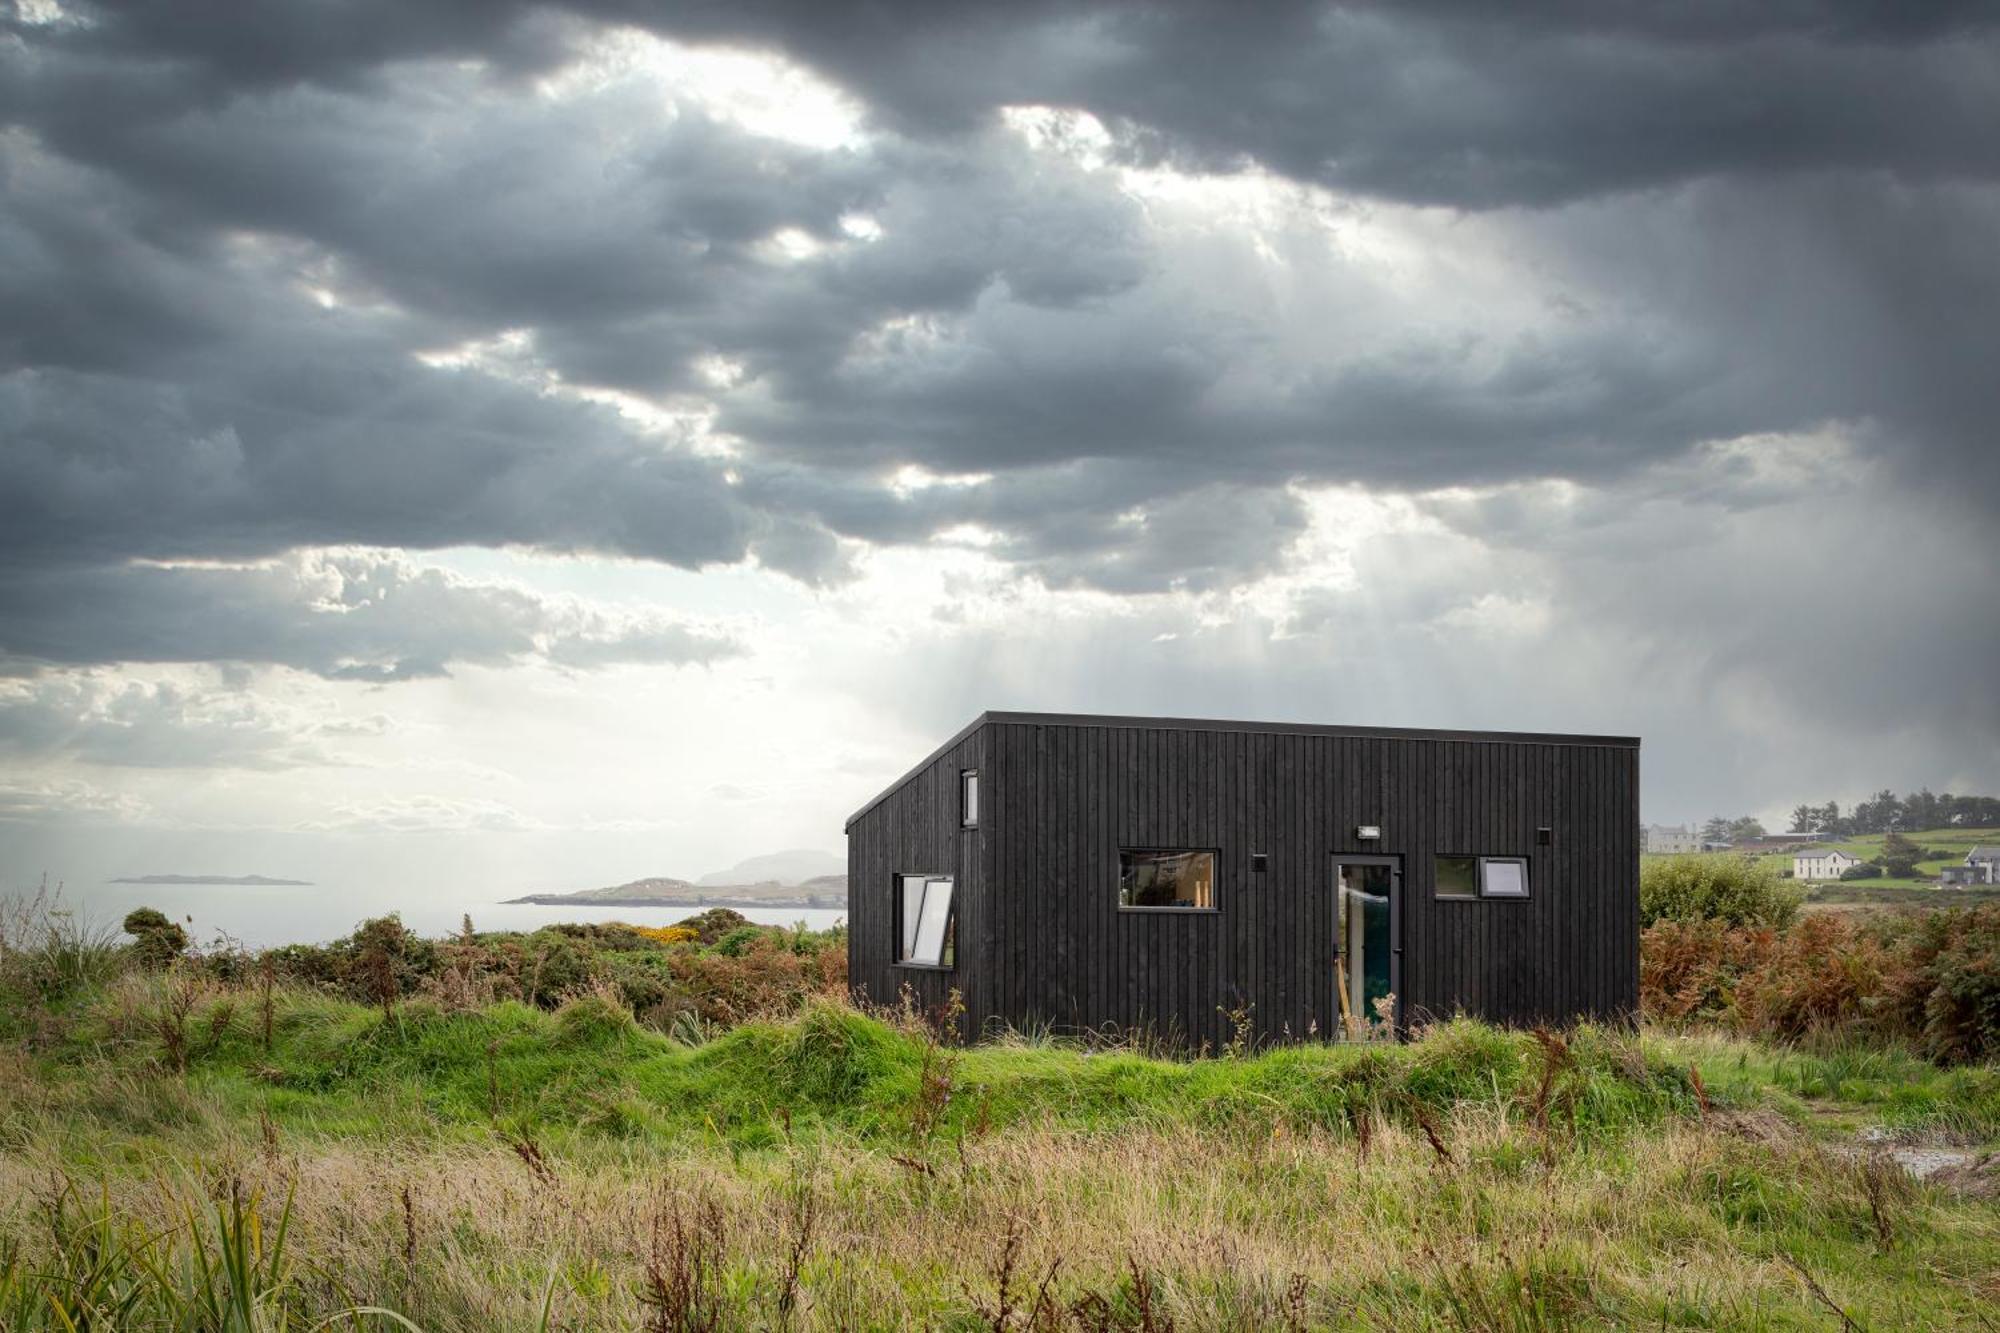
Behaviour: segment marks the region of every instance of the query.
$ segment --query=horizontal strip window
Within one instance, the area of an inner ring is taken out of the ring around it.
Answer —
[[[1504,899],[1527,899],[1530,895],[1529,861],[1527,857],[1452,855],[1438,855],[1434,863],[1434,897],[1447,900]]]
[[[1209,850],[1157,849],[1120,849],[1119,909],[1135,911],[1215,911],[1215,876],[1216,852]]]

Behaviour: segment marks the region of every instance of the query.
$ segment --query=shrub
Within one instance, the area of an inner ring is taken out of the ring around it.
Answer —
[[[759,941],[764,937],[765,932],[757,926],[747,925],[730,930],[714,943],[714,952],[731,957],[742,957]]]
[[[1764,966],[1776,947],[1776,932],[1768,929],[1732,927],[1718,920],[1682,921],[1662,920],[1643,931],[1641,941],[1640,996],[1642,1013],[1651,1021],[1669,1023],[1700,1021],[1736,1022],[1736,989],[1742,977]]]
[[[1747,972],[1738,987],[1737,1004],[1747,1029],[1793,1040],[1812,1032],[1879,1026],[1882,1015],[1872,1011],[1872,1003],[1884,994],[1886,979],[1899,963],[1879,942],[1861,933],[1846,917],[1828,913],[1811,914],[1792,929],[1777,936],[1761,966]]]
[[[665,926],[630,926],[631,930],[642,938],[664,946],[698,941],[700,932],[696,928],[682,924]]]
[[[712,946],[726,934],[751,924],[739,911],[725,907],[712,907],[692,917],[687,918],[677,925],[694,930],[697,942],[704,946]]]
[[[1988,903],[1966,909],[1952,909],[1890,919],[1877,929],[1902,950],[1906,964],[1890,985],[1889,1001],[1925,1053],[1945,1062],[1975,1062],[2000,1057],[2000,904]]]
[[[1875,864],[1864,863],[1849,868],[1841,874],[1840,879],[1844,881],[1856,881],[1883,877],[1883,869]]]
[[[1910,1042],[1931,1059],[1945,1063],[1975,1063],[2000,1057],[2000,902],[1970,908],[1896,915],[1865,923],[1835,913],[1810,914],[1788,931],[1730,926],[1720,921],[1659,921],[1644,932],[1641,944],[1641,1006],[1647,1020],[1661,1023],[1716,1022],[1745,1033],[1789,1040],[1825,1033]]]
[[[183,927],[152,907],[140,907],[127,914],[122,923],[123,932],[135,939],[134,952],[144,966],[156,970],[164,969],[185,952],[188,944],[188,937]]]
[[[1782,883],[1770,865],[1728,853],[1653,858],[1642,862],[1640,884],[1641,925],[1649,927],[1663,920],[1686,922],[1718,920],[1729,924],[1781,928],[1795,920],[1803,894],[1796,888]]]

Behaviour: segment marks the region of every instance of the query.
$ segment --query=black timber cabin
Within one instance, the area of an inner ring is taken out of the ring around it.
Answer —
[[[958,991],[967,1036],[1004,1024],[1151,1034],[1195,1046],[1227,1040],[1241,1015],[1259,1040],[1377,1036],[1461,1011],[1503,1024],[1630,1018],[1638,1009],[1638,742],[1637,738],[986,712],[847,820],[850,982],[860,999],[941,1007]]]

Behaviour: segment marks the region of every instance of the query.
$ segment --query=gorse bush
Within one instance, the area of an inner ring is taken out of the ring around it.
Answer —
[[[1731,853],[1653,857],[1642,860],[1640,879],[1641,925],[1649,927],[1661,921],[1691,922],[1717,920],[1734,925],[1782,928],[1796,920],[1804,892],[1783,882],[1771,865]]]
[[[417,937],[392,916],[365,922],[350,937],[325,945],[291,945],[267,950],[256,963],[268,960],[279,978],[378,1006],[427,995],[454,1009],[510,999],[549,1010],[580,994],[609,992],[647,1026],[668,1032],[684,1014],[703,1024],[733,1025],[753,1016],[789,1014],[814,997],[845,994],[847,976],[845,934],[753,925],[729,909],[714,909],[685,925],[645,928],[619,923],[563,924],[527,932],[476,933],[468,927],[457,936],[436,942]],[[244,971],[240,958],[229,965]]]
[[[157,969],[166,967],[185,952],[189,942],[185,929],[156,909],[143,906],[127,914],[122,923],[123,932],[135,939],[135,952],[144,965]]]

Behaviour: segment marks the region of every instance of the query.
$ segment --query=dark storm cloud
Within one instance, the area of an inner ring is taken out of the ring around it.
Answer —
[[[176,12],[153,4],[79,6],[57,24],[11,23],[0,56],[0,439],[0,550],[11,601],[0,649],[57,661],[199,653],[204,621],[168,649],[142,614],[128,633],[87,635],[53,588],[127,608],[150,579],[128,557],[266,557],[303,544],[503,545],[623,554],[693,568],[751,558],[814,582],[843,577],[842,537],[916,543],[962,523],[989,529],[994,553],[1054,582],[1129,591],[1223,587],[1274,567],[1304,521],[1289,482],[1351,482],[1411,490],[1557,476],[1610,488],[1705,439],[1863,419],[1932,478],[1996,477],[1986,438],[2000,338],[1992,320],[2000,66],[1990,10],[1866,5],[1486,6],[916,5],[519,6],[355,3]],[[1026,102],[1089,109],[1111,127],[1113,160],[1270,171],[1359,196],[1469,210],[1434,246],[1507,267],[1553,314],[1414,311],[1329,249],[1272,267],[1228,236],[1173,235],[1107,171],[1028,145],[996,112]],[[824,150],[753,133],[656,81],[617,78],[554,98],[536,89],[621,21],[685,40],[778,50],[848,89],[867,116],[862,142]],[[420,674],[440,652],[297,637],[298,615],[262,603],[257,629],[208,596],[218,657]],[[738,453],[723,460],[549,387],[603,385],[709,411]],[[990,480],[896,496],[884,484],[904,464]],[[1325,307],[1285,336],[1267,326],[1293,286]],[[414,358],[471,342],[487,350],[460,370]],[[804,257],[774,254],[774,237],[796,233]]]
[[[625,662],[711,663],[744,651],[737,641],[717,630],[646,617],[615,620],[598,611],[544,598],[506,585],[469,582],[378,555],[333,553],[247,566],[66,566],[0,574],[0,618],[9,628],[0,667],[45,664],[229,662],[286,666],[332,679],[386,682],[444,675],[453,664],[493,666],[540,658],[559,665],[585,668]]]
[[[1253,159],[1294,177],[1411,200],[1473,207],[1550,202],[1722,173],[1881,168],[1911,177],[1996,176],[2000,154],[1988,127],[2000,120],[1991,6],[1834,3],[1668,5],[1563,3],[1499,7],[1462,1],[1411,5],[1108,4],[1093,7],[905,5],[712,4],[667,25],[689,35],[770,43],[842,81],[906,131],[964,128],[999,104],[1037,102],[1086,107],[1130,126],[1136,147],[1209,166]]]

